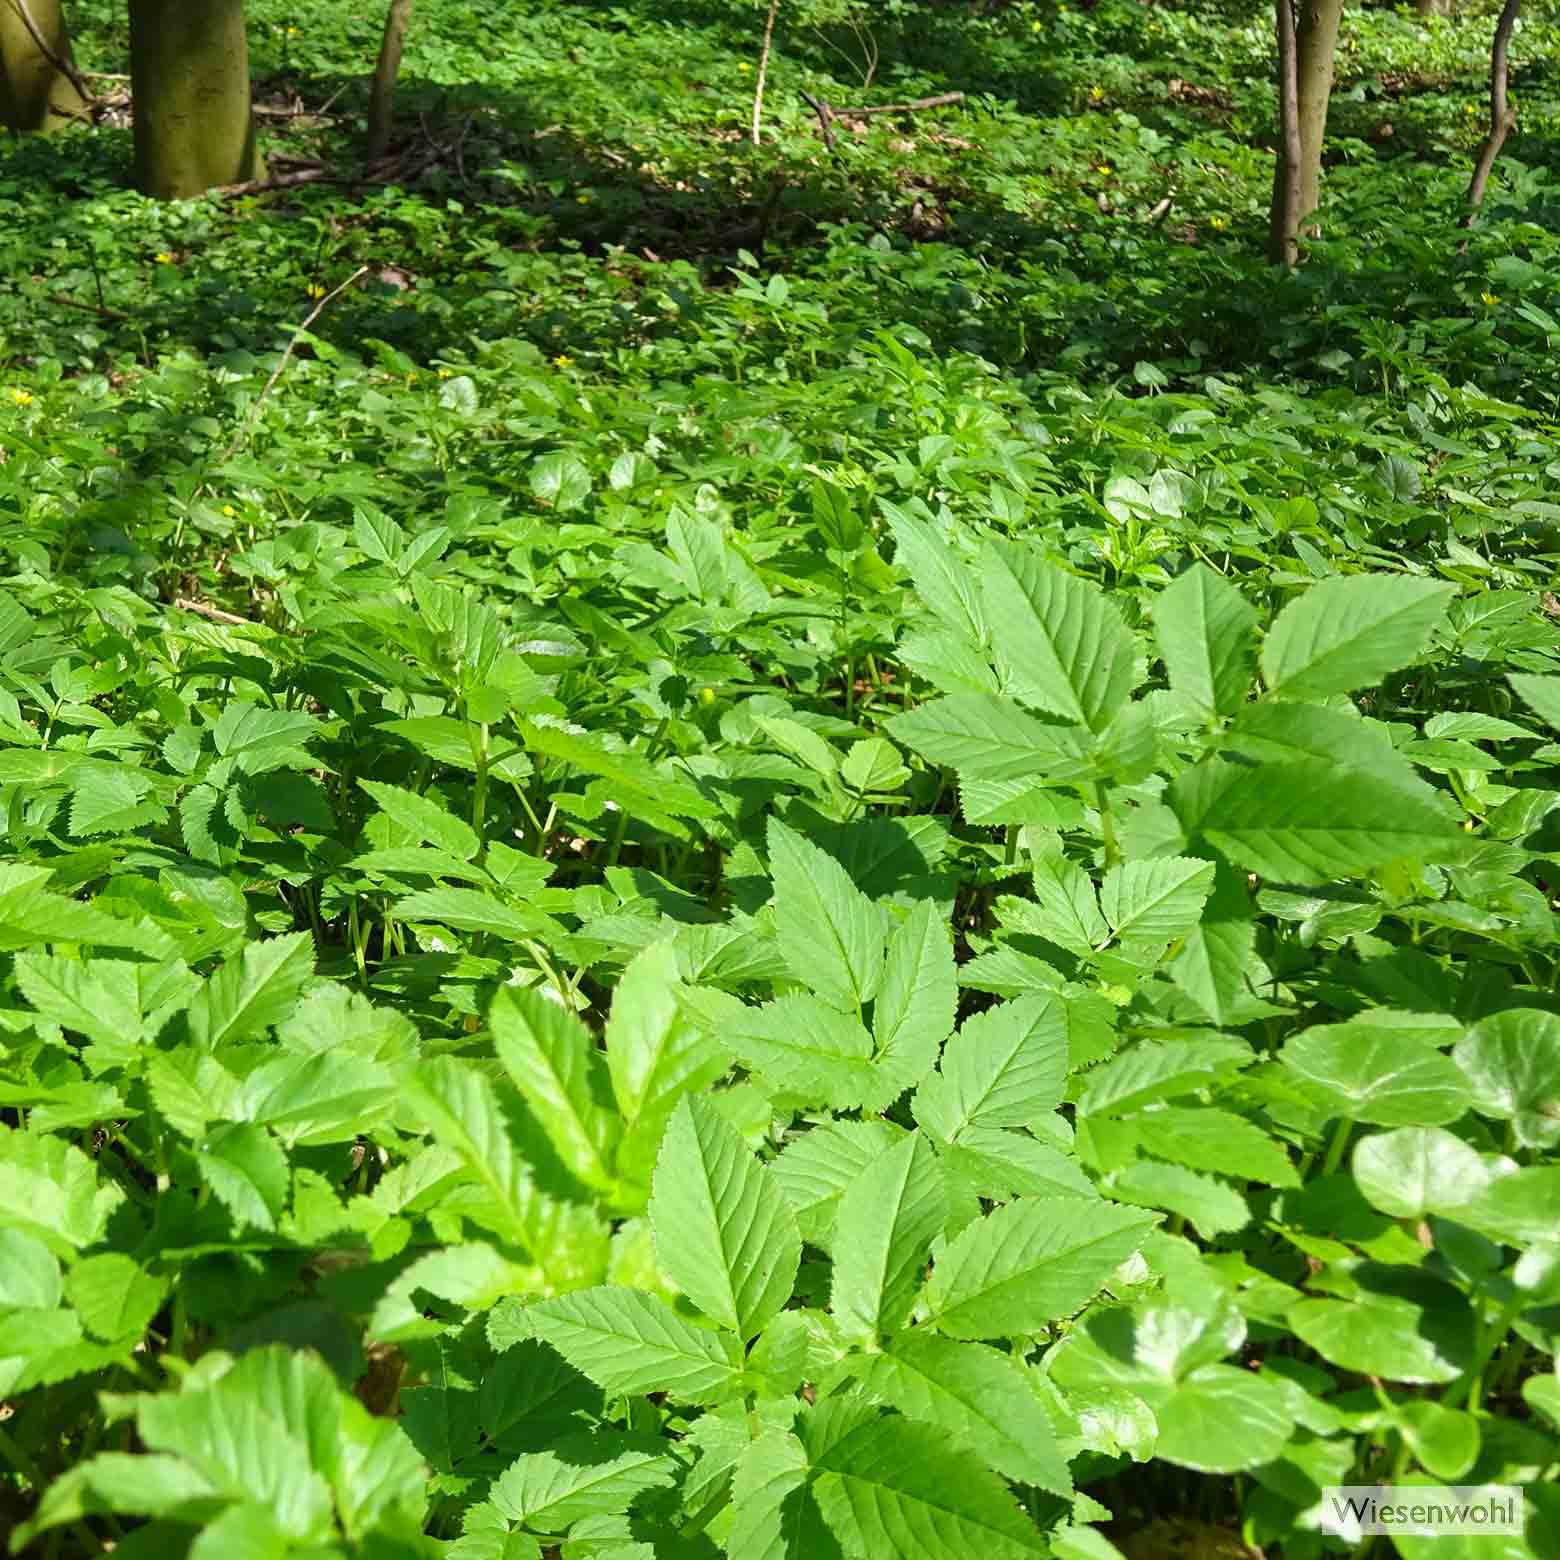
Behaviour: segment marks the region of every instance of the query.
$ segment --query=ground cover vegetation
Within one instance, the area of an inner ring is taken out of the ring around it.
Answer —
[[[118,5],[77,3],[61,128],[0,142],[0,1524],[21,1555],[666,1558],[1324,1556],[1358,1547],[1319,1531],[1324,1485],[1522,1483],[1523,1537],[1376,1541],[1407,1560],[1531,1560],[1560,1553],[1560,946],[1560,699],[1555,22],[1535,6],[1510,35],[1512,129],[1475,220],[1463,216],[1487,108],[1494,10],[1343,15],[1319,200],[1270,265],[1280,77],[1272,14],[1235,4],[960,5],[403,4],[389,47],[379,6],[252,0],[243,19],[259,128],[196,143],[179,176],[253,188],[174,203],[143,195],[171,165],[127,124],[168,7],[137,3],[138,61]]]

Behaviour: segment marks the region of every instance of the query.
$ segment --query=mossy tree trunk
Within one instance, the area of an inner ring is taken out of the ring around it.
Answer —
[[[1293,263],[1298,238],[1320,202],[1321,162],[1333,76],[1337,37],[1345,0],[1303,0],[1293,11],[1293,40],[1279,39],[1281,65],[1292,47],[1295,97],[1294,112],[1299,144],[1297,159],[1287,155],[1281,144],[1277,160],[1272,205],[1272,256],[1278,263]]]
[[[73,78],[69,37],[59,0],[0,0],[0,125],[21,132],[47,132],[85,117],[86,101]]]
[[[367,128],[366,156],[371,162],[383,157],[388,150],[392,131],[394,95],[405,41],[413,10],[413,0],[390,0],[382,37],[381,47],[372,83]]]
[[[130,34],[136,176],[142,192],[163,199],[193,198],[210,188],[254,179],[258,172],[243,0],[130,0]]]

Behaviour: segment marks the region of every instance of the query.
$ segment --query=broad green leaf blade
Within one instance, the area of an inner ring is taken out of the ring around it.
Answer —
[[[1144,1112],[1131,1121],[1143,1148],[1152,1155],[1194,1169],[1255,1181],[1270,1186],[1298,1186],[1300,1177],[1283,1146],[1260,1127],[1231,1112],[1214,1106],[1180,1107],[1171,1106]]]
[[[539,1534],[562,1534],[577,1520],[594,1515],[626,1512],[636,1497],[650,1489],[671,1484],[675,1465],[672,1458],[639,1448],[614,1449],[625,1438],[608,1436],[564,1438],[557,1446],[520,1457],[495,1481],[488,1499],[506,1519]]]
[[[127,1254],[107,1251],[84,1259],[73,1266],[66,1282],[66,1292],[88,1333],[108,1343],[124,1338],[139,1339],[163,1305],[169,1282],[154,1276]]]
[[[1325,758],[1244,768],[1231,777],[1198,821],[1205,839],[1233,863],[1280,882],[1316,883],[1361,874],[1399,858],[1440,861],[1456,859],[1463,852],[1465,836],[1428,787],[1405,788],[1386,783],[1379,774]],[[1169,796],[1180,813],[1182,794],[1174,784]]]
[[[956,769],[962,779],[969,781],[1066,784],[1091,774],[1095,765],[1087,752],[1081,728],[1043,724],[1010,700],[993,695],[954,694],[889,719],[888,728],[893,737],[934,763]]]
[[[939,1071],[918,1090],[912,1103],[916,1119],[926,1130],[944,1141],[954,1141],[969,1126],[994,1128],[1020,1126],[1060,1104],[1067,1076],[1069,1023],[1065,1003],[1047,994],[1036,994],[994,1007],[967,1020],[945,1048]]]
[[[1429,1213],[1446,1213],[1475,1198],[1490,1179],[1490,1174],[1477,1150],[1441,1127],[1407,1127],[1363,1137],[1352,1152],[1354,1179],[1362,1196],[1374,1207],[1395,1218],[1419,1220]]]
[[[1261,658],[1263,676],[1270,690],[1286,698],[1320,697],[1375,686],[1389,674],[1413,663],[1445,616],[1456,585],[1404,575],[1335,576],[1318,582],[1284,608],[1267,631]]]
[[[164,1023],[186,1002],[197,984],[183,960],[173,959],[158,963],[99,958],[81,960],[31,951],[16,955],[13,967],[18,986],[33,1008],[54,1022],[91,1040],[103,1065],[128,1063],[142,1043],[153,1040]]]
[[[929,1251],[947,1216],[947,1204],[938,1163],[928,1140],[919,1133],[907,1137],[875,1162],[847,1188],[840,1200],[836,1222],[831,1305],[834,1320],[847,1331],[872,1337],[901,1328],[914,1301]]]
[[[1159,1221],[1158,1215],[1096,1200],[1058,1197],[1016,1199],[971,1224],[951,1243],[935,1265],[924,1301],[931,1323],[947,1335],[975,1340],[1032,1332],[1084,1306]]]
[[[962,1342],[913,1330],[892,1342],[887,1352],[868,1356],[857,1372],[862,1388],[908,1417],[932,1425],[965,1444],[1006,1478],[1062,1495],[1071,1494],[1071,1480],[1050,1419],[1024,1367],[1012,1355],[978,1343]]]
[[[719,1334],[684,1320],[657,1296],[618,1287],[596,1287],[533,1303],[523,1311],[533,1335],[558,1351],[568,1363],[609,1393],[634,1394],[661,1391],[700,1401],[732,1388],[740,1374],[740,1352],[734,1335]]]
[[[1201,1472],[1230,1474],[1272,1463],[1297,1429],[1288,1402],[1276,1383],[1226,1364],[1209,1364],[1196,1371],[1178,1385],[1158,1410],[1159,1434],[1154,1453],[1166,1461]]]
[[[1099,908],[1095,888],[1087,873],[1063,853],[1059,841],[1052,837],[1046,844],[1035,849],[1033,861],[1034,904],[1029,906],[1024,930],[1032,930],[1079,956],[1086,956],[1106,942],[1110,930]]]
[[[807,1531],[813,1524],[822,1525],[810,1490],[806,1488],[808,1473],[805,1449],[792,1433],[772,1429],[751,1442],[741,1451],[733,1470],[731,1491],[732,1521],[724,1546],[728,1560],[800,1560],[804,1555],[822,1560],[836,1560],[840,1553],[836,1543],[831,1550],[815,1540],[830,1534],[813,1535]]]
[[[1214,883],[1215,869],[1213,862],[1181,857],[1160,857],[1123,863],[1107,872],[1101,886],[1100,907],[1118,941],[1127,948],[1160,948],[1194,930]]]
[[[873,1007],[873,1036],[878,1066],[901,1090],[919,1084],[935,1064],[939,1048],[954,1026],[958,993],[953,947],[945,921],[931,900],[921,900],[889,938],[881,984]]]
[[[806,994],[787,995],[760,1007],[750,1007],[720,993],[700,991],[689,1004],[723,1049],[749,1070],[761,1074],[774,1090],[802,1102],[843,1110],[861,1107],[884,1109],[899,1091],[893,1078],[872,1060],[872,1038],[859,1019]]]
[[[1048,1545],[1000,1479],[972,1454],[952,1446],[938,1428],[896,1415],[871,1419],[834,1442],[815,1460],[813,1489],[826,1521],[850,1556],[882,1560],[1037,1560],[1049,1553]]]
[[[789,1301],[800,1262],[801,1242],[793,1214],[781,1191],[723,1115],[705,1100],[685,1095],[668,1123],[655,1173],[649,1211],[659,1264],[669,1279],[707,1315],[745,1340],[754,1337]]]
[[[647,947],[629,963],[616,988],[605,1034],[606,1059],[614,1097],[623,1121],[622,1137],[617,1150],[617,1170],[622,1176],[647,1188],[665,1124],[680,1097],[713,1084],[727,1068],[726,1058],[712,1036],[698,1025],[682,1004],[676,952],[672,941],[666,940]]]
[[[360,779],[357,784],[375,800],[383,812],[416,843],[431,845],[463,861],[470,861],[478,852],[480,841],[472,827],[431,797],[391,785]]]
[[[246,944],[240,957],[228,960],[194,995],[189,1007],[188,1020],[191,1037],[197,1045],[210,1051],[225,1043],[252,1038],[283,1019],[291,1009],[314,968],[314,945],[309,932],[301,932]]]
[[[1473,1313],[1449,1285],[1412,1284],[1405,1269],[1405,1279],[1393,1285],[1409,1292],[1367,1291],[1352,1299],[1307,1299],[1290,1306],[1285,1319],[1292,1332],[1334,1366],[1394,1381],[1421,1384],[1451,1382],[1463,1374],[1471,1363],[1474,1344]]]
[[[1183,1217],[1205,1241],[1244,1228],[1250,1220],[1250,1210],[1243,1196],[1225,1182],[1179,1165],[1140,1160],[1111,1175],[1106,1188],[1110,1195],[1126,1202],[1163,1210]]]
[[[605,1192],[614,1186],[612,1162],[621,1125],[612,1107],[606,1062],[591,1036],[578,1019],[534,989],[505,986],[496,993],[488,1013],[497,1055],[567,1168],[586,1185]]]
[[[1017,697],[1070,721],[1101,731],[1120,708],[1129,701],[1134,686],[1134,642],[1117,609],[1099,586],[1047,562],[1035,547],[1024,542],[988,542],[981,559],[982,593],[996,658]]]
[[[896,563],[908,571],[923,602],[953,633],[976,647],[984,643],[987,636],[976,576],[956,549],[928,523],[887,500],[879,500],[895,540]]]
[[[826,1250],[830,1249],[839,1200],[847,1187],[905,1136],[901,1129],[883,1120],[833,1120],[802,1133],[773,1160],[770,1170],[794,1210],[803,1239]]]
[[[768,828],[770,868],[774,884],[775,921],[781,949],[795,979],[843,1011],[857,1012],[875,995],[883,967],[884,933],[882,914],[877,904],[859,889],[834,857],[773,817]]]
[[[1481,1115],[1512,1122],[1517,1144],[1528,1149],[1550,1148],[1560,1143],[1560,1016],[1542,1009],[1508,1009],[1480,1021],[1455,1047],[1452,1058],[1471,1084],[1473,1109]]]
[[[1415,1036],[1361,1022],[1314,1027],[1288,1040],[1279,1055],[1282,1063],[1328,1096],[1339,1115],[1380,1126],[1444,1126],[1459,1119],[1469,1107],[1469,1082],[1455,1063]]]
[[[1155,599],[1153,613],[1156,639],[1174,691],[1208,714],[1229,715],[1239,708],[1248,694],[1255,666],[1256,612],[1236,588],[1200,560],[1189,567]]]
[[[1078,1102],[1078,1114],[1085,1116],[1119,1116],[1154,1102],[1171,1099],[1207,1085],[1224,1072],[1248,1065],[1255,1059],[1249,1046],[1240,1041],[1212,1035],[1196,1040],[1140,1041],[1090,1072]]]
[[[62,1137],[33,1135],[11,1127],[0,1127],[0,1219],[7,1226],[37,1238],[58,1256],[73,1256],[76,1249],[90,1247],[102,1239],[112,1213],[125,1201],[124,1193],[112,1182],[100,1183],[95,1162]]]
[[[471,1064],[448,1056],[425,1061],[404,1076],[402,1089],[418,1113],[428,1121],[435,1139],[455,1152],[487,1194],[487,1201],[466,1204],[467,1217],[522,1247],[560,1289],[599,1280],[605,1271],[609,1235],[603,1219],[587,1204],[556,1199],[538,1187],[531,1163],[508,1124],[491,1081]]]
[[[1507,680],[1518,696],[1554,730],[1560,731],[1560,676],[1509,673]]]
[[[290,1176],[286,1156],[278,1143],[265,1129],[248,1123],[218,1125],[197,1148],[196,1156],[203,1178],[215,1197],[240,1221],[268,1231],[273,1230],[286,1204]]]

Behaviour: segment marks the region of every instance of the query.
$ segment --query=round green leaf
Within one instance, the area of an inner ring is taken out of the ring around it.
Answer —
[[[1452,1055],[1471,1085],[1473,1108],[1482,1115],[1512,1121],[1517,1141],[1525,1147],[1548,1147],[1560,1142],[1560,1015],[1539,1010],[1513,1009],[1486,1017],[1457,1044]]]
[[[1234,1473],[1273,1461],[1293,1434],[1295,1425],[1284,1396],[1273,1384],[1230,1365],[1212,1364],[1201,1368],[1179,1385],[1158,1410],[1159,1432],[1156,1457],[1201,1472]]]
[[[1376,1208],[1392,1217],[1418,1219],[1429,1213],[1440,1213],[1469,1201],[1486,1184],[1490,1175],[1477,1151],[1444,1129],[1433,1127],[1407,1127],[1366,1137],[1357,1144],[1353,1156],[1354,1177],[1361,1194]]]
[[[1366,1024],[1356,1023],[1314,1027],[1286,1043],[1281,1055],[1282,1063],[1333,1098],[1339,1115],[1381,1126],[1443,1126],[1460,1118],[1467,1108],[1467,1080],[1452,1061],[1412,1036]]]

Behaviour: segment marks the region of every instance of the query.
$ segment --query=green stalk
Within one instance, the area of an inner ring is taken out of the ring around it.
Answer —
[[[1329,1143],[1321,1174],[1325,1177],[1336,1173],[1341,1163],[1353,1130],[1353,1122],[1341,1118],[1336,1125]]]

